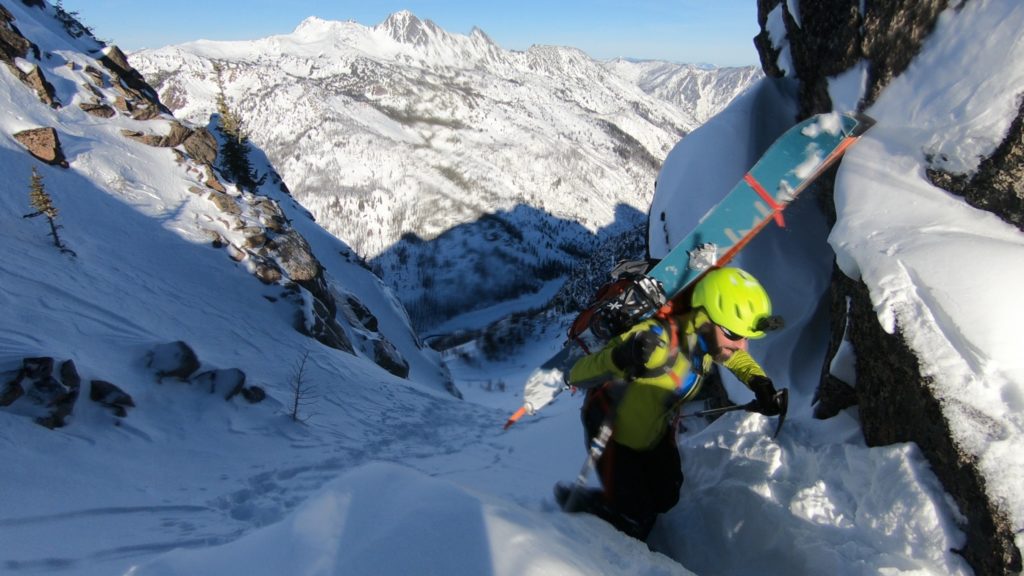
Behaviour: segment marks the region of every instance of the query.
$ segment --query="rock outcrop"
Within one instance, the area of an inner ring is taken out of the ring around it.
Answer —
[[[113,77],[111,84],[123,96],[124,110],[137,120],[148,120],[159,116],[163,114],[170,115],[170,111],[161,104],[156,91],[151,88],[140,73],[128,63],[127,58],[121,50],[115,46],[111,46],[100,60],[101,64],[108,70]]]
[[[0,407],[22,416],[31,418],[38,424],[50,429],[66,427],[80,395],[82,379],[73,361],[69,359],[59,363],[52,357],[25,357],[18,368],[0,374]],[[146,355],[145,361],[159,383],[170,376],[185,384],[197,384],[199,388],[222,397],[228,402],[240,394],[249,404],[259,403],[268,396],[261,386],[246,386],[246,373],[236,368],[206,370],[197,374],[201,364],[197,355],[187,343],[178,341],[154,346]],[[91,401],[111,410],[117,418],[128,417],[128,409],[137,407],[134,398],[118,385],[102,379],[90,379],[88,396]]]
[[[64,154],[57,131],[53,128],[45,127],[20,131],[12,136],[23,145],[32,156],[45,163],[66,168],[69,166]]]

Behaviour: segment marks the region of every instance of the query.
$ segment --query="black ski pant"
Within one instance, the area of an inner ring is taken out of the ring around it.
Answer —
[[[614,433],[597,463],[597,471],[603,487],[603,503],[612,511],[623,517],[621,522],[606,518],[619,529],[644,541],[653,526],[657,515],[668,511],[678,502],[680,490],[684,480],[675,431],[671,427],[654,447],[648,450],[636,450],[615,442]],[[606,411],[604,399],[600,397],[604,390],[600,389],[594,391],[584,404],[583,417],[588,443],[595,435],[610,412]]]

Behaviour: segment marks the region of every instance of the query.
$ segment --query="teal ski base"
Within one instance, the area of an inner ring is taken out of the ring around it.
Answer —
[[[773,143],[744,177],[722,200],[705,214],[696,227],[673,248],[647,275],[660,282],[669,300],[691,284],[707,269],[707,263],[692,265],[690,254],[702,247],[712,245],[716,254],[712,260],[715,265],[724,265],[770,221],[784,227],[783,209],[839,158],[875,121],[863,115],[828,113],[814,116],[792,127]]]

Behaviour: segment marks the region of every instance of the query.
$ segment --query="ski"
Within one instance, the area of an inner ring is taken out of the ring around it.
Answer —
[[[875,121],[864,115],[831,113],[814,116],[795,125],[778,138],[727,195],[704,215],[696,227],[673,248],[647,275],[661,283],[665,295],[671,299],[696,282],[708,268],[726,264],[770,222],[785,227],[783,211],[792,201],[840,158]]]

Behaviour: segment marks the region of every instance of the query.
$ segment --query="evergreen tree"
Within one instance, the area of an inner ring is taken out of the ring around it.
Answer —
[[[38,211],[24,217],[33,217],[41,215],[45,215],[51,220],[55,219],[58,214],[56,207],[53,204],[52,199],[46,191],[43,182],[43,178],[33,166],[30,184],[30,205]]]
[[[243,128],[240,116],[228,105],[224,90],[223,75],[223,68],[220,63],[214,63],[218,92],[216,101],[219,117],[219,123],[217,129],[223,137],[223,142],[220,149],[220,168],[226,176],[242,189],[252,192],[259,184],[254,171],[249,160],[249,146],[248,137]]]
[[[30,184],[30,203],[32,207],[36,209],[36,212],[24,215],[23,218],[33,218],[39,216],[45,216],[50,226],[52,238],[55,246],[65,253],[69,253],[75,255],[73,251],[67,248],[60,239],[58,233],[60,226],[56,225],[55,220],[58,214],[58,210],[54,205],[52,199],[45,189],[42,177],[33,166]]]

